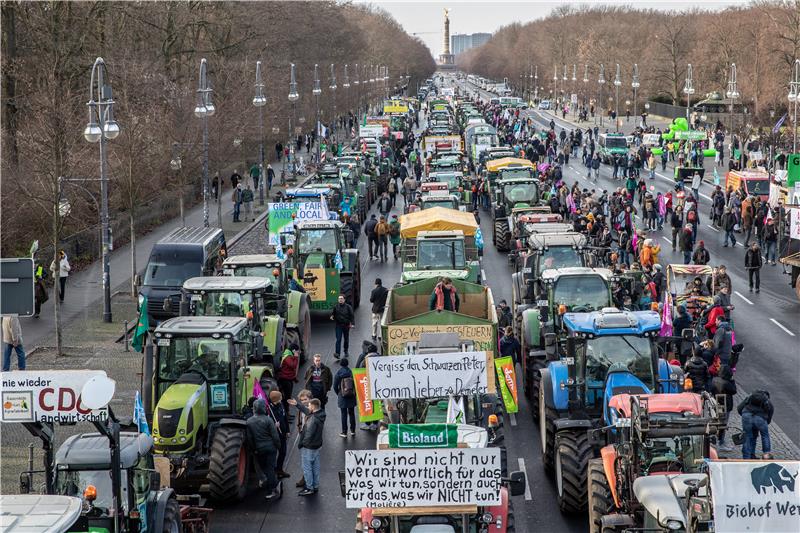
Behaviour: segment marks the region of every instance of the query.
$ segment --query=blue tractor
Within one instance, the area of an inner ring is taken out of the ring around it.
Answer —
[[[565,512],[581,512],[587,509],[587,462],[596,456],[604,442],[597,442],[595,435],[609,434],[591,430],[613,426],[617,422],[607,406],[612,396],[620,394],[678,393],[683,380],[680,368],[671,366],[659,354],[660,316],[654,311],[621,311],[615,308],[606,308],[589,313],[567,313],[562,316],[567,338],[561,343],[548,345],[548,365],[541,370],[541,384],[539,390],[539,419],[543,461],[546,472],[555,476],[560,509]]]

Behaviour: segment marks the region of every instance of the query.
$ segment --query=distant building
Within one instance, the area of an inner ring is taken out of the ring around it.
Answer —
[[[463,52],[469,49],[483,45],[485,43],[491,38],[492,34],[488,33],[475,33],[473,34],[455,34],[451,36],[451,51],[454,55],[458,55]]]

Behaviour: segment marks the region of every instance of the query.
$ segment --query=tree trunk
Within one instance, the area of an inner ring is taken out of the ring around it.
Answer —
[[[15,99],[16,93],[16,78],[13,68],[5,68],[3,75],[3,99],[5,100],[4,125],[7,135],[4,140],[6,144],[6,151],[8,159],[13,167],[18,166],[17,123],[17,115],[18,107]],[[17,57],[16,36],[16,5],[9,3],[4,3],[2,7],[3,31],[2,44],[4,48],[5,63],[12,66]]]
[[[134,210],[130,208],[129,212],[130,238],[131,271],[131,296],[135,299],[137,296],[136,275],[137,275],[136,252],[136,244],[135,219]]]
[[[186,227],[185,215],[184,202],[184,190],[182,186],[179,192],[179,205],[180,213],[181,227]]]

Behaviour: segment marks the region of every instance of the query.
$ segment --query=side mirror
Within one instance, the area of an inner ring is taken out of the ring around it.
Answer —
[[[545,353],[547,358],[552,361],[557,359],[557,337],[555,333],[546,333],[544,336]]]
[[[142,284],[142,282],[141,275],[137,273],[134,277],[134,283],[137,288],[141,286]]]
[[[170,297],[164,298],[162,308],[162,309],[167,312],[171,310],[172,303]]]
[[[156,491],[160,490],[161,486],[161,477],[160,472],[156,471],[152,471],[154,472],[150,472],[150,491]]]
[[[344,470],[340,470],[342,471],[338,471],[338,476],[341,494],[342,497],[346,497],[346,475]]]
[[[508,485],[511,496],[517,496],[525,494],[526,477],[524,471],[514,471],[516,472],[511,472],[508,481]]]
[[[182,316],[189,316],[190,314],[190,303],[188,299],[184,297],[182,297],[182,298],[179,305],[179,315]]]
[[[32,477],[30,473],[24,472],[20,474],[19,483],[19,494],[29,494],[31,491]]]

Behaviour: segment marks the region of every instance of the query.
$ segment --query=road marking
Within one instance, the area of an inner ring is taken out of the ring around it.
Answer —
[[[735,293],[736,294],[746,302],[751,305],[754,305],[752,301],[751,301],[743,295],[738,291],[734,291]]]
[[[663,239],[669,243],[672,244],[672,240],[671,240],[668,238],[664,236],[662,236],[662,240]]]
[[[517,426],[517,422],[516,417],[514,413],[509,413],[509,417],[511,425],[513,426]]]
[[[707,227],[718,233],[720,232],[720,230],[711,225],[707,224],[706,225]]]
[[[526,468],[524,458],[520,457],[518,459],[518,463],[520,470],[525,473],[525,500],[529,501],[532,500],[532,496],[529,483],[529,477]]]
[[[482,267],[481,272],[481,278],[482,284],[487,285],[488,282],[486,276],[484,269]]]
[[[774,318],[770,318],[770,321],[774,323],[788,334],[793,337],[796,335],[776,320]]]

